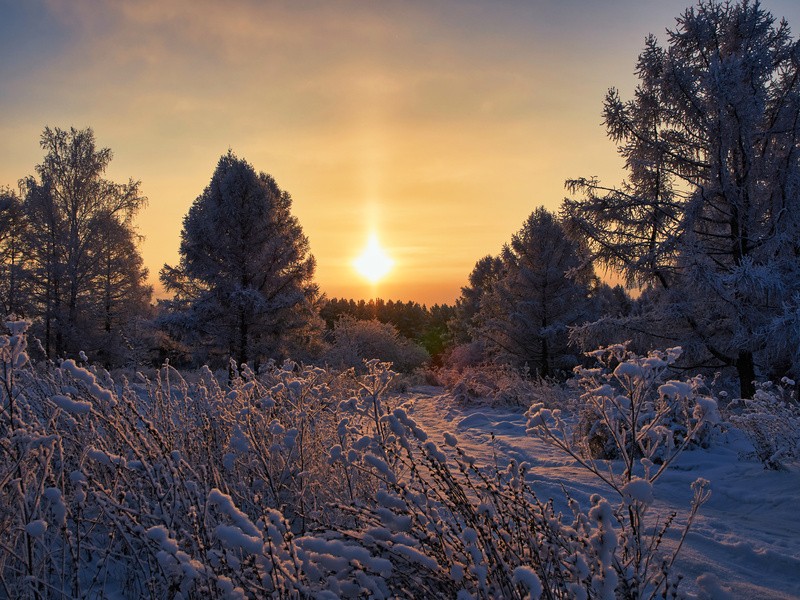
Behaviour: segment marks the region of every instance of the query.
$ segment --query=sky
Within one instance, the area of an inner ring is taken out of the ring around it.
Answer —
[[[179,0],[0,0],[0,185],[13,187],[43,160],[39,139],[44,127],[93,127],[99,147],[110,147],[115,156],[107,174],[113,181],[139,180],[149,203],[135,222],[143,237],[142,254],[154,286],[163,263],[177,264],[182,218],[209,181],[219,158],[229,149],[275,179],[293,197],[293,205],[317,261],[316,281],[328,297],[394,299],[429,304],[454,302],[478,258],[498,253],[537,206],[558,210],[567,178],[597,176],[610,185],[623,179],[622,163],[602,126],[602,99],[610,86],[629,98],[635,86],[634,65],[648,32],[662,41],[690,0],[605,0],[297,2]],[[392,262],[391,272],[376,285],[356,273],[353,262],[374,236]],[[762,6],[800,31],[800,1],[765,0]]]

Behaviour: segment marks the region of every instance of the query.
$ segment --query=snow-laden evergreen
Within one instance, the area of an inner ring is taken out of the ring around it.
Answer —
[[[529,216],[497,257],[486,256],[477,262],[458,302],[457,315],[450,325],[456,342],[471,344],[474,352],[481,359],[508,363],[516,367],[527,367],[531,373],[546,377],[569,372],[577,362],[574,345],[570,345],[568,331],[571,326],[595,317],[595,305],[590,298],[600,286],[582,245],[569,238],[557,217],[540,207]]]
[[[209,185],[195,201],[184,219],[181,235],[180,264],[175,267],[165,265],[161,272],[161,279],[167,290],[175,294],[174,299],[162,303],[166,313],[161,321],[173,334],[193,348],[199,357],[218,362],[227,356],[233,356],[239,363],[283,356],[290,349],[298,352],[301,344],[309,346],[317,317],[313,306],[319,290],[312,280],[316,264],[309,251],[309,244],[297,219],[291,213],[292,198],[268,174],[256,172],[252,166],[229,151],[220,158]]]

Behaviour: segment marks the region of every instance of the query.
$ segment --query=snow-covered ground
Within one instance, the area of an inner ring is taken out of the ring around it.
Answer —
[[[682,590],[699,593],[695,580],[706,572],[714,575],[729,598],[775,599],[800,598],[800,469],[796,464],[787,472],[766,471],[756,459],[747,457],[748,443],[733,431],[720,436],[720,443],[707,450],[700,449],[684,452],[673,466],[654,485],[656,501],[650,511],[664,516],[676,510],[679,524],[688,513],[691,497],[690,484],[700,476],[711,481],[712,498],[701,508],[679,556],[678,568],[685,576]],[[586,507],[590,494],[598,492],[615,501],[614,494],[574,460],[536,438],[526,434],[526,420],[523,409],[496,408],[480,405],[466,407],[457,403],[438,388],[418,388],[410,395],[414,418],[438,441],[445,432],[456,434],[462,448],[486,465],[511,458],[531,464],[530,476],[537,494],[543,499],[552,497],[558,504],[564,497],[562,486]],[[677,544],[678,533],[674,533],[668,543]]]

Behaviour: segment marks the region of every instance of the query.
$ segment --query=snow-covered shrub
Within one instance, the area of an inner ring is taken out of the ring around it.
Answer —
[[[375,419],[371,431],[357,438],[348,451],[337,447],[331,451],[332,458],[356,471],[372,473],[377,489],[375,502],[350,507],[356,525],[339,535],[369,552],[369,556],[385,558],[395,567],[384,581],[393,594],[403,597],[542,598],[633,598],[675,594],[679,579],[669,573],[670,562],[657,561],[655,556],[667,527],[662,525],[644,542],[644,525],[639,520],[653,500],[651,480],[633,477],[620,489],[623,501],[617,508],[597,494],[587,508],[568,498],[569,515],[557,514],[552,501],[540,501],[526,478],[527,465],[511,461],[507,469],[481,467],[461,448],[456,437],[446,432],[439,446],[402,406],[389,411],[379,402],[369,405]],[[689,523],[708,494],[703,481],[697,483]]]
[[[572,431],[559,409],[550,409],[541,404],[535,405],[529,411],[528,431],[567,454],[592,473],[619,496],[619,504],[609,513],[618,527],[619,548],[614,568],[619,579],[616,590],[626,597],[652,597],[662,593],[667,598],[679,581],[671,578],[670,568],[699,508],[709,497],[708,481],[699,479],[692,484],[693,499],[679,543],[671,556],[658,560],[657,553],[664,535],[671,527],[675,514],[661,521],[648,519],[648,511],[654,500],[653,485],[680,453],[691,444],[708,438],[712,426],[720,420],[716,400],[700,393],[702,379],[698,377],[685,381],[663,380],[668,368],[680,355],[680,348],[651,352],[644,358],[628,351],[625,345],[613,345],[591,353],[600,363],[595,369],[575,368],[577,383],[585,390],[581,397],[585,407],[576,431]],[[598,453],[620,460],[621,469],[613,462],[598,460]],[[602,439],[602,448],[592,446]]]
[[[617,344],[589,353],[598,362],[595,368],[578,367],[570,384],[583,392],[580,397],[579,421],[573,433],[573,441],[583,457],[597,459],[623,459],[628,465],[643,457],[661,465],[676,449],[689,445],[707,446],[719,416],[715,400],[703,394],[704,380],[698,376],[685,381],[667,380],[669,366],[677,360],[681,353],[681,348],[650,352],[647,356],[639,356],[629,351],[625,344]]]
[[[6,396],[3,401],[0,432],[0,530],[4,531],[0,562],[0,597],[49,597],[54,590],[75,598],[120,593],[127,597],[172,597],[176,592],[195,597],[243,597],[247,594],[299,595],[302,578],[292,536],[311,520],[334,521],[333,503],[345,495],[345,484],[336,487],[338,469],[329,463],[327,451],[333,443],[338,419],[328,412],[356,386],[351,374],[336,376],[323,371],[285,365],[258,379],[245,367],[233,382],[222,384],[206,369],[192,386],[172,368],[165,365],[151,380],[139,374],[137,381],[112,382],[107,373],[66,359],[59,367],[36,370],[26,363],[24,324],[14,324],[11,335],[0,336]]]
[[[395,325],[374,320],[358,320],[348,315],[343,315],[335,323],[333,334],[333,343],[324,358],[327,363],[337,368],[355,368],[360,371],[365,360],[377,359],[392,363],[394,369],[401,372],[410,372],[429,362],[430,356],[424,348],[399,334]]]
[[[437,382],[442,386],[459,402],[464,405],[485,404],[496,406],[506,406],[527,407],[538,401],[559,405],[566,400],[566,394],[561,387],[541,379],[533,379],[527,374],[505,364],[484,363],[484,364],[463,368],[443,367],[435,371]]]
[[[267,508],[277,508],[287,516],[297,531],[305,531],[310,523],[330,525],[335,516],[329,509],[331,504],[345,497],[356,500],[353,483],[328,462],[328,451],[340,439],[341,411],[339,403],[358,394],[360,378],[349,372],[339,375],[316,367],[300,367],[294,363],[289,362],[257,378],[244,372],[241,380],[234,382],[228,395],[237,394],[236,413],[229,413],[232,425],[229,441],[223,456],[225,479],[252,481],[251,485],[235,497],[236,501],[257,514]]]
[[[540,501],[526,479],[526,465],[511,463],[507,469],[480,467],[449,433],[437,445],[390,392],[396,374],[382,361],[369,360],[360,375],[351,370],[340,374],[287,362],[257,375],[241,364],[229,382],[204,369],[191,382],[167,365],[151,376],[113,382],[107,372],[71,360],[37,370],[26,362],[23,324],[1,339],[3,365],[3,417],[0,421],[0,451],[11,460],[0,461],[0,596],[37,598],[60,594],[70,597],[281,597],[358,598],[362,597],[591,598],[632,594],[642,586],[641,569],[631,568],[635,538],[622,513],[597,495],[586,508],[571,500],[567,517],[557,513],[552,502]],[[647,506],[652,495],[647,481],[633,479],[621,490],[631,507]],[[674,583],[663,576],[647,589],[671,591]],[[649,562],[650,545],[636,559]]]
[[[792,396],[793,381],[784,378],[783,385],[775,385],[768,381],[757,386],[753,399],[737,399],[729,403],[724,409],[727,420],[745,433],[751,441],[757,457],[768,470],[785,470],[785,461],[800,461],[800,405]]]
[[[459,344],[451,348],[446,354],[443,361],[445,368],[460,371],[468,367],[476,367],[486,362],[485,352],[482,344],[476,340],[471,342]]]

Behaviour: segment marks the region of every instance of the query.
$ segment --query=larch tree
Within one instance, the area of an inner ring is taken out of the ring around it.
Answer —
[[[757,3],[745,0],[737,2],[702,1],[679,16],[676,29],[667,32],[667,47],[661,47],[653,36],[648,37],[635,69],[640,82],[631,100],[622,100],[616,89],[610,89],[603,105],[606,128],[624,160],[630,177],[621,187],[603,187],[595,178],[567,181],[568,189],[583,196],[565,201],[563,213],[573,234],[586,238],[599,262],[625,272],[629,284],[662,290],[650,316],[650,328],[688,348],[689,366],[735,369],[743,398],[752,396],[756,376],[773,374],[775,364],[768,364],[774,348],[788,348],[797,357],[797,327],[800,292],[800,47],[784,21],[778,22]],[[797,377],[799,364],[783,365],[783,373]]]
[[[504,265],[500,257],[488,255],[478,260],[468,278],[468,285],[462,287],[460,297],[456,300],[455,315],[448,323],[450,334],[456,344],[464,344],[476,340],[476,329],[479,325],[477,319],[481,305],[481,299],[490,292],[504,274]]]
[[[315,262],[309,251],[309,244],[296,217],[291,214],[292,197],[280,188],[272,177],[264,173],[257,173],[252,166],[229,151],[220,158],[209,184],[194,202],[184,220],[181,234],[180,263],[175,268],[165,264],[160,277],[166,289],[176,296],[165,304],[161,321],[169,331],[195,347],[206,350],[205,359],[231,357],[240,363],[278,357],[311,341],[311,332],[318,321],[315,305],[319,290],[313,282]]]
[[[18,317],[25,317],[27,306],[25,269],[26,253],[23,243],[27,223],[19,196],[9,189],[0,188],[0,308],[5,316],[14,315]]]
[[[95,278],[96,301],[94,305],[92,320],[101,331],[99,336],[101,344],[96,353],[99,360],[106,364],[120,364],[132,351],[134,342],[142,342],[135,339],[142,328],[143,322],[151,320],[152,287],[145,282],[148,274],[138,249],[139,236],[125,223],[107,214],[98,217],[96,242],[93,250],[97,263]]]
[[[97,148],[93,129],[76,130],[45,127],[40,143],[46,155],[36,170],[38,177],[30,176],[20,182],[24,193],[23,209],[27,222],[24,243],[27,255],[27,272],[31,286],[32,311],[43,327],[41,333],[48,356],[73,355],[82,350],[98,359],[101,351],[108,355],[112,336],[119,347],[126,344],[124,332],[127,322],[148,312],[151,290],[146,284],[147,271],[143,268],[132,220],[146,202],[139,189],[139,182],[115,183],[103,177],[113,156],[109,148]],[[118,356],[123,349],[114,347],[114,354]]]
[[[583,248],[567,236],[561,224],[553,214],[540,207],[531,214],[520,229],[503,249],[500,257],[503,265],[501,275],[488,292],[481,295],[477,317],[478,337],[483,340],[489,353],[521,367],[527,364],[531,371],[542,377],[549,377],[559,370],[567,370],[574,366],[574,358],[570,359],[568,328],[588,318],[589,298],[596,281],[591,265],[587,263]]]

